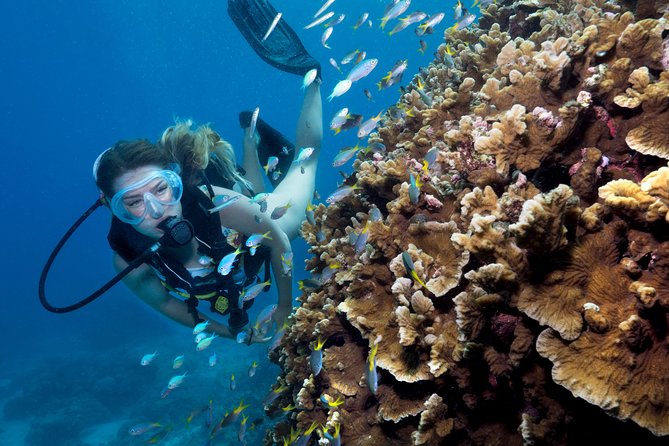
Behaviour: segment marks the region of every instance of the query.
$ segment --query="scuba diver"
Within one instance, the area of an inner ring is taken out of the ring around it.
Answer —
[[[320,64],[308,54],[297,35],[282,19],[268,38],[263,38],[278,12],[265,0],[228,0],[228,13],[244,37],[263,60],[281,70],[300,75],[314,69],[318,72],[316,80],[306,89],[298,121],[295,145],[257,116],[247,112],[240,113],[240,123],[244,131],[244,168],[237,168],[232,147],[206,125],[193,130],[191,122],[179,122],[166,130],[156,145],[144,139],[118,142],[97,157],[93,169],[96,185],[103,196],[75,224],[57,246],[46,264],[40,280],[39,293],[42,304],[53,313],[71,311],[91,302],[121,279],[145,303],[173,320],[190,327],[207,321],[209,331],[225,337],[234,337],[244,329],[246,343],[266,340],[265,335],[248,328],[247,310],[259,289],[267,290],[270,283],[277,286],[278,302],[272,318],[280,328],[292,310],[292,255],[290,241],[297,236],[315,188],[315,178],[322,137],[322,104],[320,92]],[[84,219],[103,203],[113,214],[108,240],[113,250],[113,263],[119,274],[94,294],[73,305],[59,308],[49,304],[44,294],[45,280],[52,262],[64,243]],[[274,190],[265,194],[261,167],[274,157],[277,173],[269,178]],[[226,326],[197,310],[198,303],[207,301],[211,313],[230,316]],[[297,155],[295,147],[308,149],[311,156]],[[264,265],[264,280],[257,277]],[[269,265],[275,280],[269,277]]]

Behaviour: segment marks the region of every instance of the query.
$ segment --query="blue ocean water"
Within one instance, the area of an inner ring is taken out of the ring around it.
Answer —
[[[259,107],[262,117],[292,139],[301,101],[301,78],[267,66],[245,42],[226,13],[225,0],[111,1],[69,2],[53,0],[5,3],[0,24],[0,92],[3,165],[0,200],[3,292],[0,325],[3,353],[0,357],[0,445],[99,445],[141,444],[147,437],[130,437],[126,428],[144,420],[172,426],[160,444],[204,444],[203,414],[187,428],[184,420],[191,411],[212,402],[217,418],[244,399],[249,420],[262,419],[262,425],[247,433],[247,444],[256,444],[274,421],[264,416],[261,401],[279,371],[266,360],[266,345],[245,346],[218,339],[206,352],[196,352],[189,329],[159,316],[119,284],[94,303],[72,314],[56,315],[46,312],[37,301],[37,284],[41,268],[55,244],[75,219],[98,198],[90,170],[97,154],[118,140],[143,137],[154,141],[177,117],[209,124],[238,149],[242,145],[237,113]],[[339,149],[356,144],[355,129],[336,136],[326,128],[335,112],[344,106],[368,119],[396,102],[400,94],[396,86],[378,92],[375,84],[401,58],[410,61],[402,85],[406,85],[420,66],[427,66],[451,21],[454,1],[416,0],[408,11],[445,12],[447,16],[432,35],[422,36],[429,48],[422,56],[413,26],[391,37],[386,34],[397,22],[391,20],[383,33],[378,24],[387,2],[372,0],[337,0],[329,9],[346,15],[344,22],[336,26],[326,49],[320,43],[323,27],[303,30],[322,3],[318,1],[274,0],[273,4],[298,33],[308,51],[322,63],[325,132],[316,188],[323,199],[343,180],[339,171],[351,173],[350,163],[336,170],[330,166]],[[110,215],[99,209],[80,229],[58,257],[47,283],[47,294],[55,305],[67,305],[92,292],[114,275],[106,237]],[[380,61],[369,77],[356,82],[348,93],[329,102],[326,98],[352,65],[339,73],[327,63],[331,57],[338,61],[355,48]],[[294,240],[295,282],[309,275],[300,269],[308,255],[306,243]],[[189,370],[183,385],[161,400],[160,394],[170,377]],[[218,444],[232,444],[237,427],[230,427],[217,438]],[[276,295],[268,292],[252,309],[252,318],[265,304],[276,302]],[[353,30],[354,22],[366,10],[374,25]],[[151,366],[140,367],[141,356],[159,351]],[[173,371],[172,360],[183,353],[185,365]],[[253,360],[259,363],[257,375],[249,377],[247,371]],[[209,368],[208,358],[215,350],[219,363]],[[362,94],[365,87],[374,94],[371,102]],[[236,376],[236,390],[230,390],[230,375]]]

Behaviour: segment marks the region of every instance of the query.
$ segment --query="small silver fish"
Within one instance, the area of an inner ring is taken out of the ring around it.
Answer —
[[[384,15],[381,20],[381,28],[384,29],[387,22],[397,17],[405,12],[411,4],[411,0],[401,0],[391,7]]]
[[[438,24],[442,21],[446,13],[440,12],[429,17],[425,22],[418,26],[417,31],[416,29],[416,34],[420,36],[426,34],[428,29],[434,28]]]
[[[361,50],[358,49],[346,54],[343,59],[339,62],[343,65],[351,63],[355,58],[360,51]]]
[[[281,18],[282,14],[280,11],[274,18],[264,36],[262,39],[263,43],[266,40],[273,31]]]
[[[197,351],[201,351],[207,348],[211,345],[212,341],[218,337],[218,335],[214,333],[210,336],[203,339],[199,342],[197,343],[196,348]]]
[[[326,200],[327,203],[331,205],[337,202],[350,195],[354,190],[362,188],[360,186],[354,185],[352,186],[343,186],[335,190]]]
[[[207,211],[210,213],[218,212],[232,204],[236,202],[240,197],[240,195],[232,196],[227,195],[216,195],[212,201],[215,206]]]
[[[353,82],[349,79],[344,79],[346,80],[339,81],[335,86],[332,92],[328,97],[328,101],[330,101],[335,97],[341,96],[342,95],[346,93],[350,88]]]
[[[328,45],[327,46],[327,41],[330,37],[333,31],[333,27],[327,27],[323,33],[321,39],[321,43],[325,48],[330,49],[332,48]]]
[[[361,139],[365,137],[374,130],[377,126],[379,121],[381,120],[382,113],[380,111],[378,115],[368,119],[368,120],[361,124],[357,133],[357,137]]]
[[[342,23],[346,16],[344,15],[346,14],[341,14],[329,22],[325,23],[324,26],[329,27],[333,27],[341,23]]]
[[[259,107],[256,107],[253,112],[251,118],[250,124],[248,132],[248,136],[249,138],[253,138],[255,134],[257,121],[259,113]]]
[[[330,18],[335,14],[331,11],[315,20],[303,28],[305,29],[309,29],[314,27],[324,22]]]
[[[313,16],[313,18],[315,18],[322,14],[324,11],[328,9],[328,7],[333,4],[335,0],[327,0],[318,10]]]
[[[182,383],[187,374],[187,372],[182,375],[178,375],[171,378],[168,383],[167,388],[167,389],[172,390],[180,386]]]
[[[362,13],[364,14],[361,14],[353,27],[354,30],[356,30],[366,22],[369,16],[370,15],[366,12]]]
[[[353,147],[347,147],[341,150],[336,156],[333,161],[332,166],[335,167],[339,167],[343,165],[349,161],[355,154],[360,148],[357,144]]]
[[[341,70],[336,61],[332,58],[331,59],[330,57],[329,62],[337,71],[341,72]]]
[[[378,59],[370,59],[364,60],[354,67],[351,70],[347,76],[346,79],[352,82],[357,81],[365,77],[371,73],[378,64]]]
[[[267,175],[269,172],[273,172],[276,167],[277,166],[279,161],[278,157],[274,156],[270,156],[267,161],[267,164],[263,167]]]
[[[317,76],[318,70],[316,69],[310,69],[305,75],[303,79],[302,89],[306,89],[309,85],[311,85],[316,78]]]
[[[271,281],[267,279],[267,281],[260,283],[254,285],[242,291],[240,298],[241,301],[246,302],[252,300],[260,294],[267,286],[271,285]]]

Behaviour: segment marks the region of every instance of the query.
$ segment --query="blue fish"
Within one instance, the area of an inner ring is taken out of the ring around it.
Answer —
[[[319,337],[315,345],[310,357],[310,365],[315,377],[320,373],[322,367],[323,352],[322,350],[325,340],[323,340]]]

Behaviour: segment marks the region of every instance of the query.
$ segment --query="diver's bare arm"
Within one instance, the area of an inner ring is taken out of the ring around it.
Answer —
[[[257,150],[258,142],[256,139],[257,135],[249,135],[249,128],[243,128],[243,161],[242,166],[246,173],[245,173],[244,178],[251,182],[254,194],[265,192],[264,182]]]
[[[281,256],[291,251],[290,240],[276,220],[271,219],[269,209],[265,212],[260,212],[258,204],[252,203],[246,198],[242,198],[220,211],[221,224],[224,226],[249,236],[253,234],[264,234],[269,231],[269,238],[263,238],[262,244],[269,247],[271,252],[271,264],[274,275],[274,283],[277,287],[278,295],[278,306],[274,319],[280,326],[292,310],[292,275],[284,275]],[[218,195],[226,192],[223,188],[214,187],[214,192]]]
[[[175,321],[192,328],[195,324],[193,316],[189,313],[187,304],[169,294],[148,265],[142,265],[124,278],[123,281],[129,289],[143,301],[156,310]],[[210,321],[209,330],[215,332],[220,336],[232,338],[230,331],[223,325],[215,321],[210,319],[198,312],[200,319]],[[117,271],[122,271],[128,264],[118,254],[114,254],[113,263]]]

